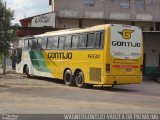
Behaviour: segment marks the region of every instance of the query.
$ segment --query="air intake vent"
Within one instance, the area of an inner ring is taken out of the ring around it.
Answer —
[[[93,81],[99,81],[100,83],[101,79],[101,68],[90,68],[90,80]]]

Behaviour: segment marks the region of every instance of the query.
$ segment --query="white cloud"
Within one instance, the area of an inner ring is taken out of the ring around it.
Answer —
[[[25,17],[31,17],[35,15],[42,14],[50,11],[49,7],[48,0],[2,0],[7,2],[7,8],[11,8],[9,9],[14,10],[15,19],[16,20],[12,21],[14,25],[14,23],[19,23],[19,20],[24,18]]]

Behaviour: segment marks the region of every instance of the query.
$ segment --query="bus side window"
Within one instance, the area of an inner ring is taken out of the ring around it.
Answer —
[[[103,38],[104,35],[103,32],[97,32],[96,35],[95,39],[96,38],[95,44],[95,48],[103,48],[103,44],[104,38],[103,40],[104,36]]]
[[[95,43],[95,48],[99,48],[100,46],[100,40],[101,42],[100,37],[100,32],[97,32],[96,35],[95,40],[96,38]]]
[[[42,48],[41,42],[41,38],[38,38],[37,50],[41,50]]]
[[[28,39],[25,39],[24,42],[24,50],[27,50],[28,48]]]
[[[32,41],[32,45],[31,49],[33,50],[37,50],[37,39],[33,39]]]
[[[59,43],[58,47],[59,49],[63,49],[65,40],[65,37],[61,36],[60,38],[59,36]]]
[[[74,49],[78,47],[79,35],[73,35],[72,38],[72,48],[74,48]]]
[[[65,44],[64,43],[64,48],[69,49],[71,48],[71,35],[66,35]]]
[[[52,49],[53,40],[54,39],[50,37],[49,39],[48,37],[47,48],[48,49]]]
[[[20,38],[18,48],[24,48],[24,41],[25,40],[21,39]]]
[[[103,48],[104,44],[104,32],[101,32],[100,35],[100,48]]]
[[[95,34],[93,33],[89,33],[87,36],[87,48],[94,48],[95,46]]]
[[[87,39],[87,35],[85,34],[80,34],[79,40],[79,44],[78,47],[81,48],[86,48]]]
[[[42,38],[41,41],[42,49],[46,49],[47,45],[47,38]]]
[[[56,36],[53,37],[53,42],[52,49],[57,49],[58,45],[58,37]]]
[[[28,47],[30,51],[32,47],[32,39],[27,40],[29,41],[29,47]]]
[[[104,39],[103,41],[104,36],[103,38],[103,32],[98,32],[97,31],[96,36],[95,48],[103,48],[103,43]]]

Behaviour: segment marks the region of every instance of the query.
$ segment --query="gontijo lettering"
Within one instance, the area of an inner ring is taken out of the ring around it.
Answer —
[[[48,58],[59,59],[72,59],[72,53],[70,52],[65,53],[63,52],[49,52],[48,54]]]
[[[116,41],[112,41],[112,46],[116,46],[127,47],[141,47],[141,43],[135,42],[137,43],[130,42]]]

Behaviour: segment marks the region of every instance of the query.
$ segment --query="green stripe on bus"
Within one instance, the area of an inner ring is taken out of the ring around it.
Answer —
[[[42,51],[29,51],[30,56],[32,63],[32,64],[36,70],[44,72],[50,72],[50,70],[48,68],[44,58],[43,55]]]

